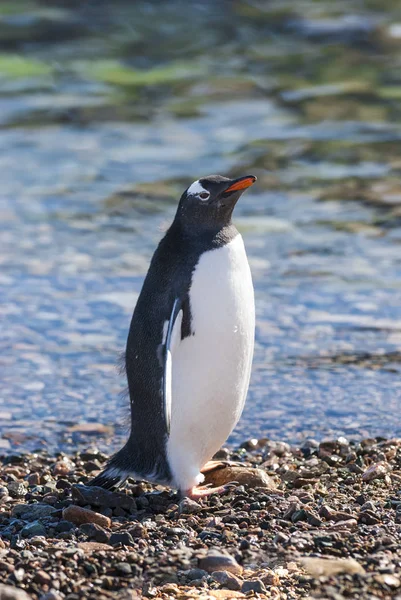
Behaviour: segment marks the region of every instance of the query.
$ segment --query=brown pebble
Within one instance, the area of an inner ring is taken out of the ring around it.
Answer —
[[[375,479],[383,479],[389,471],[389,465],[384,462],[375,463],[370,465],[362,475],[362,480],[366,482],[371,481]]]
[[[31,473],[27,478],[28,485],[31,486],[36,486],[40,484],[40,477],[39,473],[38,473],[34,472],[36,473]]]
[[[39,584],[42,585],[48,585],[52,582],[52,578],[49,574],[42,570],[38,570],[35,574],[34,578],[34,582]]]
[[[85,554],[91,554],[95,552],[113,550],[113,547],[108,544],[97,542],[80,542],[77,547],[84,551]]]
[[[88,509],[74,505],[71,505],[63,510],[63,519],[71,522],[77,525],[80,525],[84,523],[95,523],[103,527],[111,527],[111,520],[110,518]]]
[[[228,571],[222,570],[223,571],[217,570],[219,571],[213,571],[211,575],[214,581],[215,581],[221,585],[226,589],[230,590],[239,591],[241,588],[242,582],[237,576],[232,573]]]

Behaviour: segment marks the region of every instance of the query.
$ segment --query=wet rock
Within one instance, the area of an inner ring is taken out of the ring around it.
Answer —
[[[0,600],[31,600],[31,596],[30,596],[24,591],[18,588],[4,584],[0,584]]]
[[[217,571],[226,571],[235,575],[240,575],[242,572],[242,568],[232,556],[228,554],[224,554],[220,552],[216,551],[210,551],[207,555],[199,560],[199,568],[204,570],[210,573]]]
[[[364,568],[353,558],[341,559],[306,557],[308,558],[302,558],[300,562],[307,572],[314,577],[331,576],[341,573],[358,574],[364,574],[365,572]]]
[[[214,581],[215,581],[221,585],[226,589],[237,591],[241,589],[242,581],[236,576],[228,571],[214,571],[211,575]]]
[[[241,588],[241,591],[246,594],[249,592],[259,593],[263,593],[267,590],[263,582],[259,579],[252,579],[250,580],[244,581]]]
[[[71,488],[72,498],[77,505],[85,505],[89,504],[93,506],[113,509],[117,508],[121,508],[130,512],[136,509],[136,504],[134,499],[126,494],[109,491],[97,486],[92,486],[76,485]]]
[[[111,523],[110,518],[88,509],[83,508],[76,505],[71,505],[63,510],[63,519],[72,522],[77,525],[80,525],[84,523],[95,523],[103,527],[110,527]]]

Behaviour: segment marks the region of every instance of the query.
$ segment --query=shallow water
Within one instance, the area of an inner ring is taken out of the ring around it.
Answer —
[[[240,200],[235,220],[245,239],[255,284],[257,315],[256,351],[248,403],[230,442],[265,436],[297,442],[307,437],[400,435],[401,373],[401,135],[400,108],[401,2],[296,3],[227,2],[179,3],[142,2],[134,6],[120,0],[97,11],[89,5],[66,8],[63,3],[3,2],[0,8],[0,129],[1,333],[0,448],[5,451],[66,448],[91,442],[112,450],[120,444],[126,432],[122,424],[124,379],[114,366],[125,344],[131,314],[155,244],[172,218],[178,198],[188,182],[213,172],[234,175],[255,173],[259,182]],[[115,434],[91,438],[70,428],[85,421],[115,427]]]

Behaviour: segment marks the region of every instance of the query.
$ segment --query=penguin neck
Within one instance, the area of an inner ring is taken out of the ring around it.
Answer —
[[[227,244],[231,241],[238,235],[238,231],[230,219],[229,221],[223,224],[211,224],[206,226],[203,224],[198,227],[193,224],[190,226],[179,219],[175,219],[171,227],[171,233],[172,233],[191,245],[200,246],[211,249],[221,247]]]

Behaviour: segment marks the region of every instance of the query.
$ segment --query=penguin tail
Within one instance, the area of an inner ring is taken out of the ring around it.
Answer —
[[[98,486],[108,490],[119,487],[133,474],[130,469],[126,468],[129,463],[130,455],[129,450],[126,445],[110,459],[105,469],[86,484],[89,486]]]

